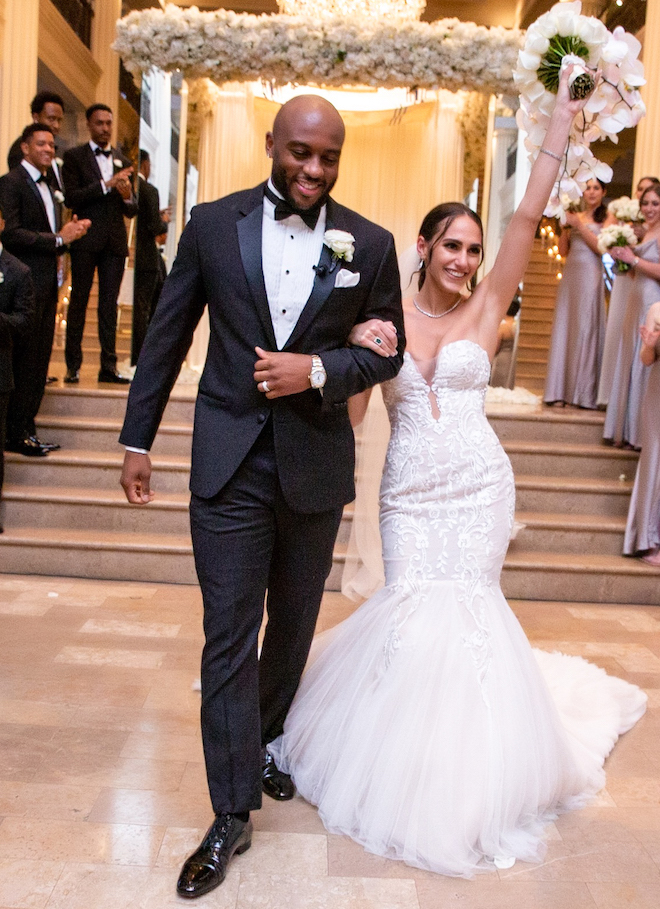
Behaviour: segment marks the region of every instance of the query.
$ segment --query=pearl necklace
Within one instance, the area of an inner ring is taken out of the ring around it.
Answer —
[[[420,313],[430,318],[436,319],[444,317],[456,309],[463,299],[461,296],[454,305],[444,312],[438,313],[432,313],[425,310],[418,304],[416,296],[412,298],[412,300],[414,306]]]

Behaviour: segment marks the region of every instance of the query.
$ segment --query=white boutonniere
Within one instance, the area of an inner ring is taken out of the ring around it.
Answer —
[[[55,160],[56,165],[57,163],[58,168],[61,168],[63,165],[63,159],[59,157],[56,157]]]
[[[53,196],[56,202],[60,203],[60,204],[64,202],[64,197],[63,193],[59,190],[55,190],[53,193]]]
[[[323,241],[326,246],[332,251],[334,261],[342,259],[349,263],[352,262],[355,250],[355,238],[351,233],[344,231],[335,229],[325,230]]]
[[[114,158],[113,161],[114,166],[120,169],[124,167],[122,160],[118,158]]]
[[[0,273],[0,284],[4,283],[4,274],[1,270]]]

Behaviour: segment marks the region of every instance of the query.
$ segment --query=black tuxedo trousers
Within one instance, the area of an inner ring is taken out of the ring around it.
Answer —
[[[279,736],[303,671],[313,636],[326,578],[332,566],[333,547],[342,514],[342,507],[308,515],[293,511],[285,501],[279,481],[272,426],[270,419],[236,473],[219,494],[209,500],[192,495],[190,508],[192,537],[197,572],[204,597],[205,645],[202,658],[202,733],[210,795],[214,812],[244,812],[261,807],[260,748]],[[264,611],[264,591],[267,587],[268,625],[259,659],[256,642]]]

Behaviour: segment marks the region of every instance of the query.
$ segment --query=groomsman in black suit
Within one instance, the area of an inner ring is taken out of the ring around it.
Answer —
[[[9,406],[6,449],[29,456],[43,456],[60,445],[42,442],[36,437],[35,419],[43,397],[54,334],[58,296],[57,267],[58,257],[71,244],[83,237],[89,227],[89,221],[75,218],[65,225],[61,226],[61,204],[55,196],[47,176],[55,151],[54,137],[50,127],[35,122],[24,129],[22,143],[23,161],[0,179],[0,203],[4,212],[5,224],[2,240],[7,249],[29,267],[35,290],[36,311],[33,330],[27,340],[14,349],[14,373],[15,387]]]
[[[194,209],[149,327],[130,393],[121,442],[128,446],[121,483],[130,502],[143,505],[151,501],[149,449],[198,321],[208,305],[211,338],[196,404],[191,477],[191,525],[196,567],[204,599],[205,646],[202,658],[202,734],[211,800],[216,817],[199,849],[185,862],[176,888],[181,897],[201,896],[223,882],[229,860],[251,846],[250,810],[260,808],[262,792],[278,800],[294,795],[292,779],[277,768],[266,746],[280,734],[307,658],[344,505],[354,497],[354,438],[347,411],[347,398],[396,375],[402,364],[404,339],[398,267],[392,235],[328,196],[337,178],[345,124],[333,106],[315,95],[295,97],[280,109],[265,144],[273,165],[269,182]],[[364,348],[346,346],[353,325],[374,317],[395,323],[400,341],[397,355],[385,359]],[[256,649],[266,593],[268,620],[260,660]]]
[[[64,101],[58,93],[45,90],[38,93],[31,102],[31,112],[33,122],[49,126],[56,141],[60,131],[65,111]],[[51,166],[47,172],[52,191],[64,192],[59,160],[54,156]],[[23,156],[21,147],[22,139],[22,134],[13,143],[8,154],[8,166],[10,170],[22,162]]]
[[[13,372],[13,350],[15,345],[22,343],[28,335],[34,319],[34,292],[29,268],[4,249],[0,242],[0,496],[2,490],[4,475],[4,444],[6,432],[6,421],[10,394],[14,387]],[[0,235],[4,229],[4,220],[0,208]],[[0,523],[0,534],[4,529]]]
[[[91,227],[84,239],[71,250],[72,287],[68,311],[65,351],[67,370],[64,382],[71,384],[77,383],[82,362],[82,342],[87,306],[95,271],[98,271],[98,326],[101,354],[99,381],[126,385],[129,380],[118,376],[116,369],[116,341],[117,301],[128,251],[127,234],[124,219],[133,217],[137,211],[137,203],[132,188],[131,177],[133,170],[131,163],[121,152],[110,144],[113,120],[112,110],[105,104],[94,104],[85,111],[91,141],[65,152],[63,170],[66,204],[78,217],[91,220]]]
[[[137,363],[154,305],[154,298],[159,290],[162,258],[155,239],[167,233],[170,216],[168,209],[160,210],[160,202],[157,188],[148,182],[150,174],[150,157],[147,151],[141,149],[138,176],[138,207],[135,258],[131,361],[133,365]]]

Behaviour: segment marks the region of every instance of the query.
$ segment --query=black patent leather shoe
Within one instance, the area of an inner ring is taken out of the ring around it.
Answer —
[[[121,376],[115,372],[105,370],[101,370],[98,375],[98,382],[103,383],[119,384],[124,385],[130,384],[131,380]]]
[[[63,382],[66,384],[78,384],[80,380],[79,374],[78,370],[71,369],[67,369]]]
[[[20,439],[6,440],[5,447],[5,451],[21,454],[30,457],[43,457],[47,455],[49,451],[44,448],[32,437],[26,436]]]
[[[36,436],[29,436],[31,441],[35,442],[48,452],[60,450],[61,447],[59,443],[51,442],[45,442],[40,439]]]
[[[262,788],[263,792],[272,798],[279,801],[289,800],[293,798],[295,794],[295,788],[291,776],[279,770],[276,765],[273,756],[269,753],[267,749],[264,749],[262,760]]]
[[[193,898],[201,896],[216,888],[224,881],[228,865],[234,854],[240,855],[251,847],[252,827],[252,820],[242,821],[233,814],[217,815],[200,846],[185,862],[177,883],[177,894],[182,897]]]

